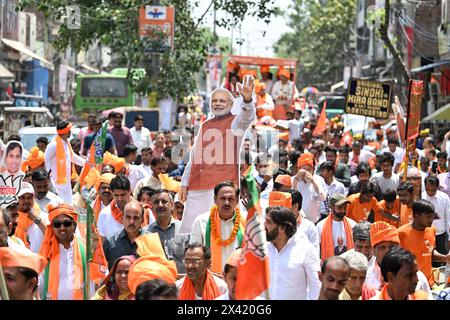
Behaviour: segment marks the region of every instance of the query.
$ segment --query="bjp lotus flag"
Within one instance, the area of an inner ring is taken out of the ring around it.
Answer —
[[[345,132],[343,136],[342,137],[340,144],[343,145],[351,145],[353,141],[353,133],[351,128],[349,131]]]
[[[262,218],[258,192],[255,181],[252,174],[253,166],[245,174],[248,189],[251,196],[247,206],[248,212],[244,239],[242,244],[243,248],[238,267],[235,294],[236,300],[250,300],[254,299],[268,289],[270,284],[269,261],[266,236]]]
[[[327,121],[326,112],[326,108],[327,102],[325,99],[321,113],[316,126],[313,132],[313,136],[318,136],[322,134],[326,129],[326,119]]]

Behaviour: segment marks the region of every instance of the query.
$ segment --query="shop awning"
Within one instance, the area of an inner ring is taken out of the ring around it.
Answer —
[[[91,72],[100,74],[100,70],[99,70],[88,65],[84,63],[83,64],[79,65],[83,68]]]
[[[443,107],[440,108],[434,112],[423,119],[422,122],[429,122],[435,120],[445,120],[450,121],[450,104],[448,104]]]
[[[439,67],[444,65],[448,65],[450,64],[450,60],[443,60],[441,61],[423,66],[417,68],[411,69],[411,73],[415,73],[422,72],[434,69],[434,68]]]
[[[9,71],[8,69],[1,64],[0,65],[0,79],[6,79],[13,80],[15,78],[14,74]]]
[[[28,48],[20,42],[8,39],[2,38],[2,42],[8,46],[22,53],[23,54],[38,60],[42,62],[45,68],[47,68],[51,70],[55,70],[54,69],[53,63],[47,60],[43,57],[35,53]]]

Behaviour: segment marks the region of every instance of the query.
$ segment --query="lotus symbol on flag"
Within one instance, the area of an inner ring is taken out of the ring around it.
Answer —
[[[265,235],[265,231],[259,214],[255,214],[247,223],[245,230],[245,241],[246,245],[242,252],[241,259],[241,265],[246,263],[246,259],[245,259],[247,252],[257,257],[262,260],[267,256],[267,244]]]

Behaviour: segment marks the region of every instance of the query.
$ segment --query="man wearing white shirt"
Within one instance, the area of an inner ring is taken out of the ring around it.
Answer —
[[[110,187],[113,195],[113,199],[110,204],[101,211],[98,220],[98,230],[100,235],[103,239],[112,235],[122,230],[123,226],[121,220],[123,214],[123,210],[126,204],[131,201],[132,197],[131,196],[130,181],[123,175],[120,174],[111,180]]]
[[[272,173],[270,171],[269,159],[267,157],[263,156],[258,156],[256,159],[256,169],[254,172],[254,177],[256,181],[260,187],[260,192],[263,193],[263,192],[268,193],[272,191],[274,182],[273,181]]]
[[[432,224],[436,230],[436,250],[440,253],[444,255],[448,253],[448,241],[450,234],[450,200],[446,193],[438,190],[439,185],[439,181],[437,177],[433,176],[428,176],[425,180],[425,189],[426,191],[422,193],[422,199],[428,200],[435,206],[435,212],[436,216]],[[436,267],[440,266],[443,264],[437,263],[432,263]]]
[[[318,253],[312,244],[304,237],[295,236],[297,231],[295,218],[291,211],[286,207],[272,207],[267,213],[265,220],[266,237],[269,242],[268,247],[270,267],[270,280],[269,295],[272,300],[314,300],[318,298],[321,284],[319,280],[320,264]]]
[[[39,206],[42,211],[47,211],[47,206],[50,204],[56,206],[64,202],[63,200],[57,195],[50,191],[50,178],[48,172],[42,168],[32,172],[32,183],[35,193],[35,201]]]
[[[399,176],[395,173],[393,173],[393,166],[395,162],[394,156],[390,152],[385,152],[381,154],[378,160],[382,171],[375,174],[373,176],[370,180],[371,181],[378,185],[380,192],[377,196],[378,200],[381,200],[382,195],[389,189],[397,190],[399,183]]]
[[[349,154],[349,162],[352,163],[358,164],[361,162],[367,162],[375,156],[373,153],[362,149],[363,146],[361,141],[358,140],[353,142],[352,146],[352,150]]]
[[[388,141],[388,147],[384,148],[381,151],[381,155],[385,152],[391,153],[394,157],[395,161],[394,162],[393,169],[396,174],[400,165],[403,161],[404,153],[404,149],[401,148],[397,146],[398,142],[397,138],[389,138]]]
[[[324,161],[319,167],[320,175],[324,180],[325,184],[324,184],[327,192],[326,199],[321,205],[321,214],[323,218],[327,216],[330,212],[329,207],[329,200],[332,195],[338,193],[345,194],[345,186],[340,182],[336,180],[334,176],[335,168],[334,164],[329,161]]]
[[[3,212],[0,216],[0,247],[8,247],[16,251],[30,253],[32,252],[28,249],[27,249],[25,245],[21,239],[15,237],[14,239],[8,235],[10,234],[12,225],[10,216],[4,209]]]
[[[302,208],[306,214],[306,218],[315,223],[320,219],[320,208],[321,202],[325,201],[326,198],[325,183],[322,177],[313,174],[315,165],[314,155],[305,152],[298,160],[298,172],[294,178],[293,187],[294,190],[298,190],[302,195],[303,199]]]
[[[139,166],[143,169],[140,171],[144,172],[146,177],[150,177],[151,176],[153,172],[151,168],[152,152],[152,151],[151,147],[143,147],[141,151],[141,163]]]
[[[74,153],[68,139],[71,134],[72,125],[67,120],[63,120],[57,124],[57,131],[58,135],[51,141],[47,147],[44,155],[45,157],[45,164],[47,171],[51,170],[51,178],[56,188],[58,194],[67,204],[72,205],[73,201],[72,189],[71,185],[72,167],[73,163],[79,166],[83,167],[86,160]],[[63,151],[62,153],[57,151]]]
[[[134,120],[134,127],[130,129],[134,145],[138,148],[137,153],[137,154],[141,154],[143,148],[150,147],[151,147],[152,143],[152,141],[149,129],[147,129],[144,125],[144,119],[142,115],[137,115]]]

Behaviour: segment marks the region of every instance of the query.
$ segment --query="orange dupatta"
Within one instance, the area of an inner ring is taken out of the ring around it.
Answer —
[[[123,214],[122,210],[119,209],[116,205],[116,203],[114,199],[110,202],[111,213],[113,217],[117,222],[121,224],[122,223],[121,221]]]
[[[322,229],[321,238],[321,255],[322,261],[329,257],[334,256],[334,244],[332,232],[332,218],[331,213],[326,219]],[[352,235],[352,230],[348,221],[344,218],[343,220],[346,237],[347,250],[351,249],[354,247]]]
[[[408,300],[428,300],[428,296],[426,292],[421,290],[419,290],[412,294],[408,295],[407,301]],[[389,296],[388,289],[389,284],[385,284],[383,288],[382,287],[379,297],[381,298],[378,300],[391,300],[393,299]]]
[[[56,183],[59,184],[66,184],[67,182],[66,171],[67,164],[66,163],[66,157],[65,153],[64,142],[58,134],[55,139],[56,143],[56,156],[57,176]],[[72,173],[71,178],[75,178],[74,171],[76,174],[76,170],[74,170],[73,159],[73,151],[71,145],[67,142],[70,153],[72,166]]]
[[[35,222],[28,218],[28,214],[21,211],[19,211],[18,222],[14,235],[22,240],[28,249],[30,246],[28,239],[27,231],[33,224]],[[39,216],[40,216],[40,210],[39,205],[35,202],[34,201],[33,209],[35,213]]]
[[[202,295],[202,300],[213,300],[219,296],[220,296],[220,293],[216,283],[210,270],[206,270],[206,277],[203,288]],[[196,293],[195,288],[191,279],[186,276],[182,286],[180,290],[179,300],[196,300]]]

